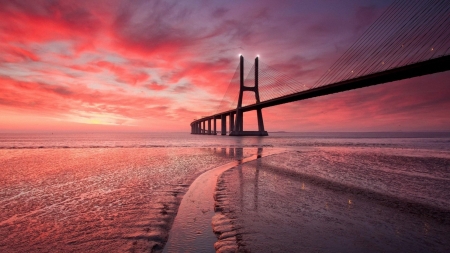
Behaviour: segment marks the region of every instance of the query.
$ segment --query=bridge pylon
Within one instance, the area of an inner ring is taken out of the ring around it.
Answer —
[[[257,56],[255,59],[255,85],[252,87],[248,87],[244,85],[244,59],[242,55],[240,57],[240,86],[239,97],[235,115],[237,116],[234,122],[234,126],[231,130],[232,123],[234,119],[233,113],[230,114],[230,136],[268,136],[268,132],[264,130],[264,126],[262,112],[261,108],[256,109],[257,113],[258,131],[244,131],[243,126],[243,111],[241,110],[242,106],[242,102],[243,96],[244,91],[250,91],[255,93],[256,104],[260,103],[259,91],[258,78],[258,71],[259,59]]]

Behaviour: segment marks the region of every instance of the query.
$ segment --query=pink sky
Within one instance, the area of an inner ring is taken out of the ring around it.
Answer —
[[[215,111],[237,66],[240,52],[250,62],[259,53],[261,61],[306,84],[313,84],[384,10],[392,1],[358,0],[331,1],[164,1],[0,1],[0,119],[0,132],[15,131],[190,131],[190,121]],[[266,130],[274,131],[450,131],[450,72],[436,74],[263,109]],[[245,123],[246,130],[256,129],[255,117],[246,114]]]

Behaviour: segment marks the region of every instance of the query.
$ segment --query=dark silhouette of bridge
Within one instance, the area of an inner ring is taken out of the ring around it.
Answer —
[[[227,132],[232,136],[267,136],[264,126],[262,112],[263,108],[326,95],[416,77],[450,70],[450,4],[448,0],[415,1],[411,0],[397,0],[389,6],[386,10],[369,28],[313,85],[306,85],[291,78],[262,63],[257,56],[246,78],[244,71],[244,59],[241,55],[239,65],[215,114],[194,120],[191,124],[191,134],[217,134],[217,120],[221,121],[220,133],[225,136]],[[243,131],[244,112],[257,111],[258,131]],[[254,97],[244,96],[245,92],[254,93]]]

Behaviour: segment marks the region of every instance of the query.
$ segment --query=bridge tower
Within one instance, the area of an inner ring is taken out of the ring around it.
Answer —
[[[239,97],[235,115],[236,115],[236,120],[235,120],[233,129],[230,129],[230,136],[268,136],[268,132],[264,130],[264,126],[262,114],[262,108],[257,108],[258,131],[243,131],[243,118],[242,103],[243,95],[244,91],[250,91],[255,93],[256,104],[260,103],[259,91],[258,80],[258,69],[259,59],[257,56],[255,59],[255,85],[252,87],[248,87],[244,85],[244,59],[242,55],[240,57],[240,86]],[[233,122],[234,118],[233,112],[230,115],[230,127],[232,126],[231,122]]]

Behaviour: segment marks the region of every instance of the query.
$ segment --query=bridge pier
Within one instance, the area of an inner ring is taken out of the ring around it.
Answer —
[[[262,132],[266,132],[267,133],[264,129],[264,126],[262,114],[262,109],[258,108],[260,109],[257,109],[257,113],[258,127],[258,131]]]
[[[244,67],[243,56],[240,56],[240,87],[238,104],[236,110],[237,111],[231,111],[226,114],[221,114],[203,118],[191,124],[191,133],[196,134],[200,134],[217,135],[217,126],[216,121],[220,116],[221,124],[221,135],[227,135],[227,115],[229,118],[229,136],[266,136],[269,134],[264,130],[264,126],[262,114],[262,108],[256,107],[257,116],[258,126],[258,131],[244,131],[243,122],[243,116],[244,112],[242,109],[243,91],[250,91],[255,93],[256,106],[260,103],[258,80],[258,56],[255,60],[255,83],[254,87],[250,87],[244,86]],[[213,122],[213,130],[211,124],[211,119]]]
[[[230,129],[230,136],[268,136],[268,132],[264,130],[263,120],[261,107],[257,109],[258,131],[244,131],[243,126],[243,111],[241,110],[242,106],[243,92],[246,91],[251,91],[255,93],[256,104],[260,103],[258,78],[259,60],[258,56],[255,59],[255,83],[254,87],[250,87],[244,86],[244,68],[243,56],[240,57],[240,89],[239,94],[238,105],[236,111],[236,120],[234,129]]]
[[[234,112],[230,112],[229,119],[229,132],[232,133],[230,132],[234,131],[234,124],[235,124],[234,122],[235,114]]]
[[[208,119],[208,135],[211,135],[211,119]]]
[[[221,135],[226,135],[226,115],[221,115]]]
[[[236,119],[234,128],[234,132],[239,132],[243,131],[243,112],[239,109],[237,109],[236,112]]]

